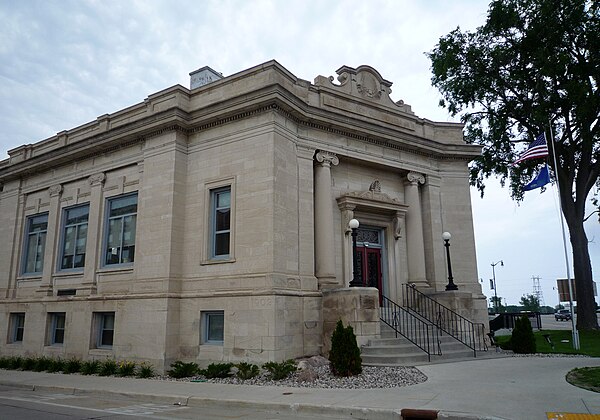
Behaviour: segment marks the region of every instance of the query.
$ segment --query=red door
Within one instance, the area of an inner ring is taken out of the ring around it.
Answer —
[[[381,249],[361,246],[357,246],[357,253],[358,265],[360,268],[360,278],[364,287],[376,287],[379,291],[381,301],[382,283],[381,256]]]

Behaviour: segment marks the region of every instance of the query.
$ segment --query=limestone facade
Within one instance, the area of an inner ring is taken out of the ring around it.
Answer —
[[[340,316],[353,324],[360,340],[378,334],[377,294],[400,301],[402,285],[410,282],[428,293],[439,294],[459,311],[476,322],[486,322],[486,303],[478,282],[467,163],[481,152],[477,146],[464,144],[461,124],[430,121],[416,116],[408,105],[390,100],[391,83],[369,66],[339,68],[338,78],[319,76],[312,83],[299,79],[274,60],[191,90],[177,85],[149,96],[142,102],[42,141],[10,150],[8,159],[0,162],[0,329],[0,355],[41,355],[150,361],[161,371],[177,359],[204,363],[223,360],[263,362],[324,353],[331,328]],[[347,289],[352,276],[352,244],[348,221],[359,219],[360,254],[366,284],[375,289]],[[452,267],[459,292],[443,295],[447,277],[442,231],[452,232]]]

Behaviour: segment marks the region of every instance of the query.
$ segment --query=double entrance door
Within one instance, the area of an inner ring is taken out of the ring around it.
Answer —
[[[380,297],[383,289],[382,280],[382,265],[381,232],[371,229],[359,229],[357,239],[357,253],[358,273],[361,283],[366,287],[374,287],[378,289]]]

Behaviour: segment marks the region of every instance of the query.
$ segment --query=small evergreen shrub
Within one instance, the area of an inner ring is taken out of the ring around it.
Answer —
[[[244,362],[239,362],[241,363],[236,364],[237,371],[236,376],[240,379],[245,380],[253,378],[259,374],[259,368],[257,365]]]
[[[80,371],[82,363],[79,359],[73,357],[67,360],[66,359],[64,366],[63,373],[68,374],[76,373]]]
[[[9,363],[9,358],[4,356],[2,357],[0,357],[0,369],[8,369]]]
[[[87,361],[82,362],[80,371],[82,375],[94,375],[98,373],[100,369],[100,362],[97,360],[87,360]]]
[[[118,367],[117,362],[113,359],[107,359],[100,363],[99,371],[98,369],[98,374],[101,376],[109,376],[114,375],[117,373]]]
[[[355,335],[351,326],[344,327],[342,321],[339,320],[332,335],[331,344],[331,349],[329,355],[332,373],[337,376],[352,376],[362,373],[362,359],[360,355],[360,350],[357,344]]]
[[[204,369],[199,370],[199,373],[209,379],[218,378],[226,378],[232,376],[231,369],[234,363],[211,363]]]
[[[199,367],[197,363],[193,362],[187,362],[177,361],[171,364],[171,370],[167,371],[168,375],[174,378],[179,378],[190,377],[195,375],[199,372]]]
[[[21,365],[21,369],[25,371],[32,371],[36,368],[37,358],[35,357],[25,357],[27,358],[23,358]]]
[[[155,376],[154,367],[150,364],[146,362],[142,362],[138,367],[138,369],[136,375],[139,378],[150,378]]]
[[[527,316],[523,316],[515,321],[515,325],[513,329],[511,340],[511,348],[516,353],[524,354],[535,353],[536,351],[536,343],[531,324]]]
[[[50,359],[48,366],[47,371],[51,373],[55,373],[60,372],[64,370],[65,362],[64,360],[60,358],[55,358],[57,359]]]
[[[286,378],[292,373],[296,371],[296,365],[294,360],[290,359],[283,362],[268,362],[263,365],[263,368],[267,370],[270,374],[272,380],[281,380]]]
[[[42,356],[37,359],[33,370],[37,372],[47,371],[50,367],[53,360],[49,358],[44,356]]]
[[[24,360],[21,356],[10,356],[8,362],[8,369],[15,370],[17,370],[21,368]]]
[[[122,377],[127,377],[134,376],[136,371],[136,366],[135,362],[129,361],[122,361],[118,363],[117,374]]]

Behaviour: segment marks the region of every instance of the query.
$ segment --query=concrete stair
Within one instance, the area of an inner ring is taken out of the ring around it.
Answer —
[[[383,323],[381,325],[381,338],[369,340],[368,344],[361,348],[361,354],[363,365],[370,366],[412,366],[433,363],[440,363],[474,358],[474,351],[445,333],[439,337],[440,346],[442,355],[432,354],[436,351],[432,349],[431,361],[428,360],[427,354],[407,339],[399,335],[396,339],[395,333],[390,327]],[[488,352],[478,352],[478,357],[483,353],[490,353]]]

